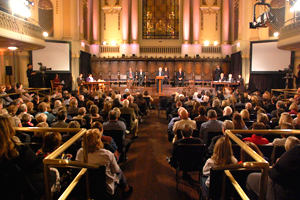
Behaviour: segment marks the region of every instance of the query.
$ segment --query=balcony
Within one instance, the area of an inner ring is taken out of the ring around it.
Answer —
[[[278,48],[283,50],[300,51],[300,17],[295,17],[297,18],[293,18],[285,22],[285,24],[280,30],[278,42],[277,46]]]
[[[45,47],[45,40],[43,34],[43,30],[38,24],[38,23],[30,19],[25,20],[14,16],[10,14],[0,11],[0,49],[5,49],[9,46],[15,46],[21,49],[26,50],[30,50],[41,49]]]

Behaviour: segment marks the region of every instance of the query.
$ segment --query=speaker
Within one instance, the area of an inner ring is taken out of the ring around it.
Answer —
[[[6,75],[7,75],[11,76],[12,74],[12,66],[6,66]]]

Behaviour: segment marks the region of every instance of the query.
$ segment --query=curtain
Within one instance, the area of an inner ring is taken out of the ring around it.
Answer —
[[[233,54],[231,54],[231,61],[230,68],[230,72],[233,76],[233,77],[235,80],[238,79],[238,74],[239,76],[242,72],[242,64],[241,51],[237,52]]]
[[[285,74],[279,73],[277,74],[250,74],[249,86],[249,90],[252,92],[257,91],[257,90],[262,92],[262,93],[266,91],[271,91],[271,89],[284,89],[285,87],[285,79],[282,78],[286,75]]]
[[[79,71],[80,75],[82,73],[84,78],[88,77],[89,74],[91,74],[91,64],[90,57],[91,59],[91,54],[88,53],[83,51],[80,51],[79,67]]]

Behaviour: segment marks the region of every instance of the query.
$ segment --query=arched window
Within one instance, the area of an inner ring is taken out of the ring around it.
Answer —
[[[39,23],[42,28],[47,32],[49,37],[53,37],[54,33],[53,13],[53,5],[51,1],[49,0],[40,0],[38,4],[39,19]]]
[[[179,0],[143,0],[143,39],[179,39]]]

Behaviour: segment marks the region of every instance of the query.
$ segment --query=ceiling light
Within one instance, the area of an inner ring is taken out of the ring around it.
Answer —
[[[116,41],[112,41],[111,44],[113,46],[115,46],[117,44]]]
[[[17,48],[19,47],[9,46],[11,47],[8,47],[6,48],[12,51],[19,49]]]
[[[48,37],[48,33],[47,32],[43,32],[43,36],[46,37]]]
[[[10,2],[11,8],[13,13],[20,15],[23,17],[27,18],[31,16],[31,13],[27,6],[26,7],[25,2],[21,2],[20,0],[11,0]]]
[[[208,46],[209,45],[209,41],[207,39],[204,43],[204,46]]]
[[[278,31],[277,33],[276,31],[274,34],[274,37],[278,37],[279,35]]]
[[[106,45],[107,44],[106,41],[102,41],[104,42],[101,44]]]
[[[214,45],[217,46],[218,45],[218,41],[214,41]]]

